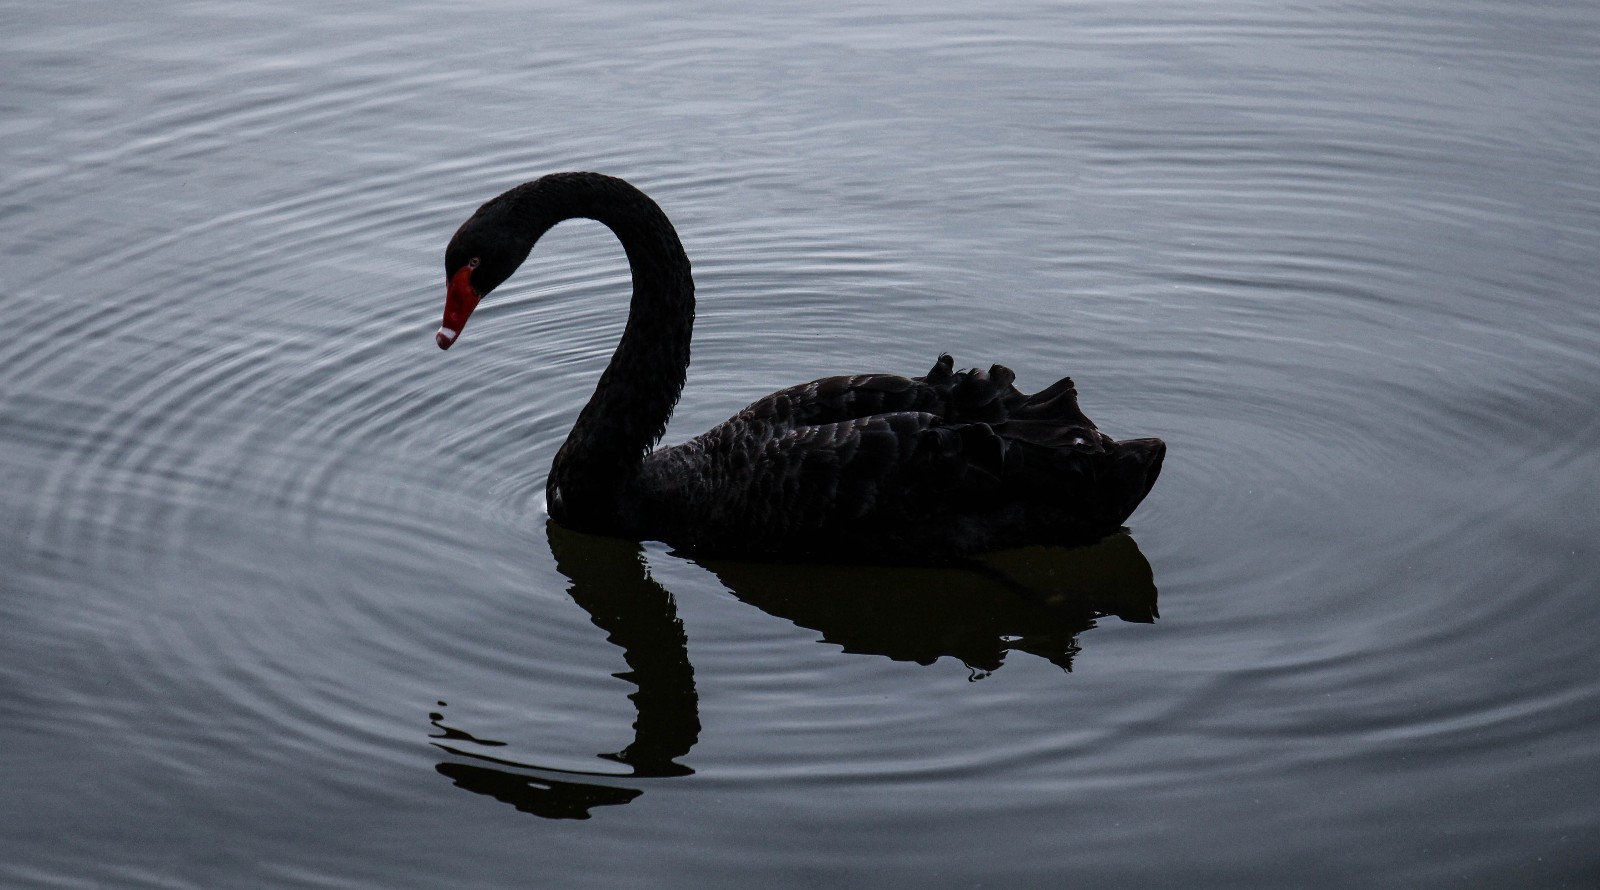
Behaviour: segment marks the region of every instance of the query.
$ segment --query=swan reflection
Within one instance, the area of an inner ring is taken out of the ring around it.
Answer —
[[[1076,637],[1106,615],[1146,624],[1157,618],[1154,572],[1130,535],[1121,532],[1090,546],[1074,548],[1033,547],[999,552],[945,567],[922,567],[702,562],[735,596],[765,612],[821,634],[821,641],[838,645],[846,652],[872,654],[929,665],[946,655],[960,660],[980,677],[999,669],[1009,651],[1033,653],[1068,671],[1079,648]]]
[[[1130,536],[1122,532],[1087,548],[1027,548],[995,554],[947,568],[702,562],[739,600],[815,633],[847,652],[873,654],[927,665],[947,655],[964,662],[977,680],[1000,668],[1009,652],[1025,652],[1068,670],[1079,649],[1078,635],[1107,615],[1145,624],[1158,617],[1152,569]],[[484,750],[505,745],[445,724],[442,712],[431,713],[434,746],[459,759],[440,762],[435,769],[461,787],[546,818],[588,818],[594,807],[625,804],[644,793],[630,781],[693,774],[682,762],[699,738],[698,698],[685,632],[672,595],[650,576],[642,548],[633,542],[572,532],[551,522],[546,531],[558,571],[570,582],[569,595],[621,651],[629,670],[616,676],[638,687],[628,696],[637,710],[633,741],[621,751],[596,755],[629,768],[627,772],[558,769],[496,757]]]

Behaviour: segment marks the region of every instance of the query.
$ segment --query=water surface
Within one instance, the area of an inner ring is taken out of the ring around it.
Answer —
[[[1016,3],[1003,8],[619,3],[447,6],[357,3],[14,6],[1,17],[0,307],[11,331],[0,349],[0,742],[10,759],[0,816],[0,883],[16,887],[1026,886],[1595,886],[1600,668],[1590,624],[1599,541],[1600,269],[1600,10],[1590,4]],[[1171,447],[1162,479],[1123,535],[1086,551],[1012,553],[1001,562],[1046,604],[970,572],[703,565],[664,549],[547,529],[540,502],[545,471],[619,334],[629,281],[616,241],[590,222],[556,228],[447,355],[435,348],[444,241],[476,204],[519,181],[564,168],[625,175],[666,207],[694,261],[699,299],[694,365],[668,440],[685,439],[769,390],[834,372],[924,372],[944,350],[964,366],[1010,365],[1027,391],[1071,373],[1088,414],[1113,436],[1161,435]]]

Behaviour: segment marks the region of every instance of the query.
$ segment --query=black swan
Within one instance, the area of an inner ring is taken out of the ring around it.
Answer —
[[[921,378],[876,373],[825,378],[772,393],[700,436],[675,446],[655,449],[684,385],[694,316],[694,291],[689,262],[672,223],[652,199],[622,179],[591,173],[557,173],[517,186],[482,205],[457,231],[446,249],[447,300],[436,344],[451,347],[477,303],[518,269],[542,234],[566,218],[589,218],[613,230],[628,257],[634,287],[628,321],[608,367],[554,459],[546,489],[549,516],[570,529],[638,540],[657,540],[694,554],[832,561],[942,561],[988,550],[1035,544],[1087,545],[1116,531],[1150,491],[1161,469],[1166,445],[1155,437],[1118,442],[1099,432],[1079,409],[1070,377],[1030,396],[1013,387],[1014,373],[1003,366],[959,371],[946,354]]]

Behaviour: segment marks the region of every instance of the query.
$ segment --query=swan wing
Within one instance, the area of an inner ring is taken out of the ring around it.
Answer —
[[[998,363],[987,370],[955,370],[953,357],[944,353],[927,374],[916,378],[890,374],[867,374],[829,377],[786,388],[756,401],[737,414],[729,422],[797,428],[902,412],[929,413],[949,423],[978,422],[997,424],[1013,421],[1030,426],[1036,433],[1046,425],[1060,431],[1068,429],[1094,430],[1094,424],[1078,409],[1073,381],[1066,377],[1036,395],[1029,395],[1014,388],[1015,373]]]

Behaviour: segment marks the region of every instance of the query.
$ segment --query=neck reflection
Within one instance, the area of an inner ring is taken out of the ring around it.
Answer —
[[[494,757],[462,746],[500,747],[505,743],[476,738],[463,730],[443,725],[441,713],[429,715],[440,734],[433,736],[435,747],[476,763],[441,762],[435,768],[466,790],[491,796],[522,811],[549,818],[588,818],[593,807],[625,804],[642,794],[642,789],[575,778],[653,778],[689,775],[694,771],[678,761],[691,751],[699,737],[698,697],[685,632],[671,595],[649,576],[642,550],[637,543],[570,532],[550,522],[546,531],[558,571],[570,581],[568,593],[612,643],[621,648],[628,670],[615,675],[637,687],[628,697],[637,709],[633,741],[621,751],[596,755],[631,768],[624,774],[556,769]]]

